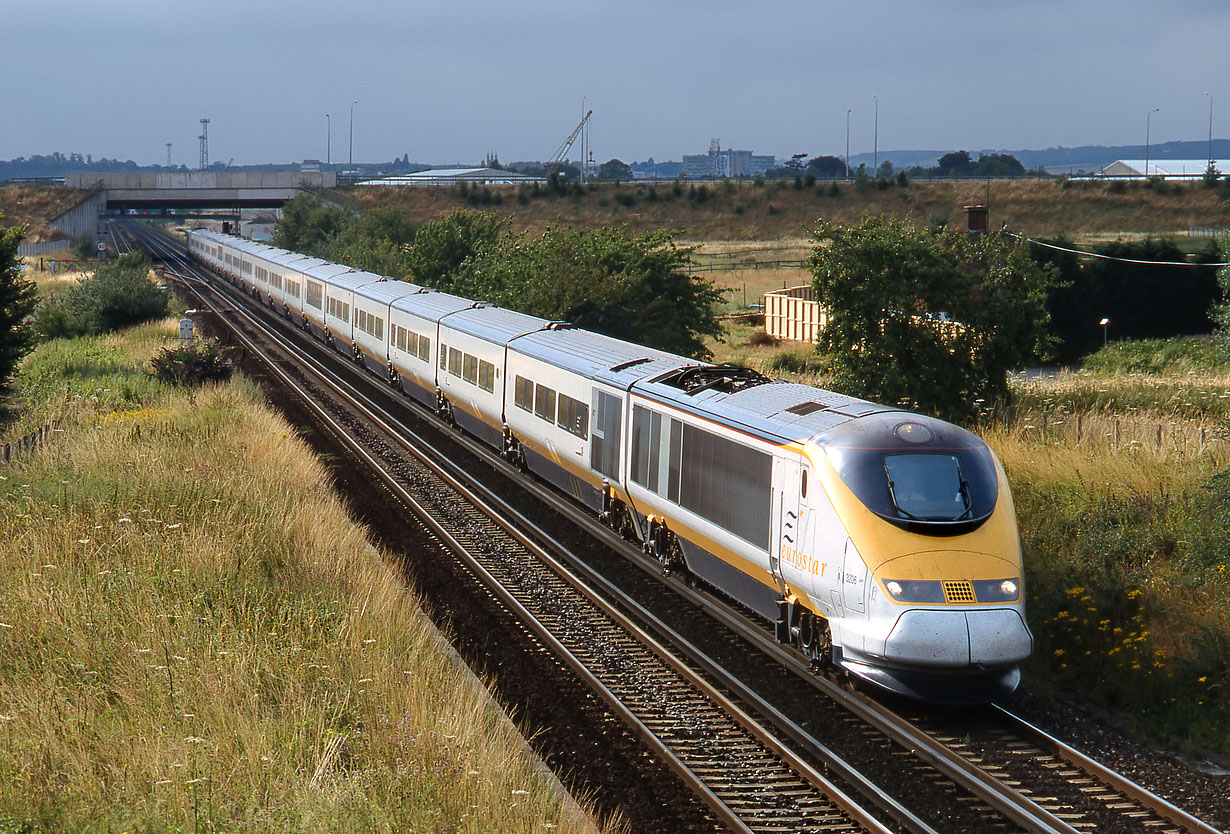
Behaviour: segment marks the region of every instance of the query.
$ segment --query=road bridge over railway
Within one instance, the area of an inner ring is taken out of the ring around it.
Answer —
[[[110,212],[175,209],[187,211],[208,209],[277,208],[302,191],[336,187],[336,172],[223,172],[84,173],[66,175],[65,186],[105,194],[104,210]]]
[[[206,172],[79,173],[66,175],[64,185],[87,192],[86,199],[49,223],[75,240],[84,232],[96,237],[102,234],[100,218],[119,215],[154,216],[185,219],[198,218],[228,219],[238,223],[240,210],[279,208],[298,193],[332,188],[337,185],[337,174],[333,172],[279,172],[218,171]]]

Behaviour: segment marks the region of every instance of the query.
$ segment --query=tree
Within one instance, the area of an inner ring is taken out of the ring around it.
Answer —
[[[467,259],[495,244],[509,222],[493,213],[467,210],[455,210],[447,216],[424,224],[418,229],[408,255],[410,280],[421,285],[452,292],[457,271]]]
[[[1218,269],[1217,276],[1218,282],[1221,292],[1221,299],[1211,306],[1209,315],[1217,327],[1214,333],[1214,338],[1225,353],[1230,354],[1230,267],[1223,266]],[[1220,259],[1222,263],[1230,263],[1230,244],[1223,237],[1219,242]],[[3,263],[1,254],[0,263]]]
[[[37,306],[37,290],[33,283],[23,278],[18,262],[18,249],[27,229],[23,226],[0,226],[0,388],[6,388],[21,359],[33,348],[35,336],[30,320]],[[0,222],[5,217],[0,213]]]
[[[723,291],[689,272],[691,250],[675,246],[672,233],[630,234],[626,227],[550,230],[537,239],[510,234],[463,263],[451,290],[468,297],[485,299],[509,308],[555,320],[566,320],[584,328],[658,349],[700,358],[709,356],[704,337],[719,335],[722,329],[714,306],[723,300]]]
[[[330,249],[341,235],[355,220],[354,215],[345,209],[325,201],[314,195],[301,193],[285,203],[272,242],[274,246],[296,252],[328,259]]]
[[[617,181],[626,182],[634,179],[634,172],[630,166],[618,159],[613,158],[600,166],[598,176],[600,180],[607,181]]]
[[[946,176],[965,176],[973,171],[975,164],[972,160],[968,151],[960,150],[944,154],[938,159],[937,168],[940,174]]]
[[[845,227],[823,222],[811,233],[815,245],[809,259],[817,295],[827,310],[827,321],[820,334],[820,348],[827,355],[835,387],[855,395],[956,420],[969,421],[985,406],[1009,400],[1006,373],[1048,350],[1046,302],[1051,276],[1030,258],[1027,248],[999,235],[970,236],[951,229],[934,235],[900,220],[882,215],[865,217],[857,226]]]
[[[417,233],[419,225],[409,210],[398,206],[382,206],[367,210],[345,226],[325,248],[323,256],[333,261],[377,274],[398,278],[406,277],[411,271],[409,251]]]
[[[980,154],[979,159],[975,165],[972,173],[977,176],[986,177],[1011,177],[1022,176],[1026,173],[1023,164],[1012,155],[992,153],[993,154]]]
[[[1051,289],[1048,299],[1052,332],[1057,341],[1056,358],[1063,362],[1074,362],[1102,347],[1104,335],[1098,321],[1109,318],[1111,336],[1122,339],[1149,339],[1208,333],[1214,328],[1209,311],[1220,295],[1216,266],[1200,266],[1220,261],[1214,244],[1195,254],[1193,264],[1172,239],[1150,237],[1137,241],[1112,241],[1092,248],[1099,257],[1080,260],[1076,255],[1046,247],[1035,247],[1034,260],[1051,264],[1062,281]],[[1051,242],[1063,248],[1074,248],[1070,242],[1061,239]]]
[[[844,177],[848,174],[845,162],[840,158],[833,156],[818,156],[808,161],[806,169],[820,179]]]

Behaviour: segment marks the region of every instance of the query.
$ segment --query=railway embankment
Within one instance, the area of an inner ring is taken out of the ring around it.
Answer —
[[[408,828],[428,831],[480,819],[483,830],[587,830],[590,820],[533,767],[521,738],[481,687],[440,648],[399,573],[382,561],[333,496],[327,470],[290,427],[264,405],[258,389],[243,380],[189,390],[167,387],[145,373],[149,360],[177,331],[172,321],[105,337],[47,342],[25,362],[21,383],[30,424],[59,417],[54,437],[0,467],[0,572],[6,592],[0,603],[0,826],[31,824],[39,830],[87,828],[197,830],[203,827],[261,831]]]

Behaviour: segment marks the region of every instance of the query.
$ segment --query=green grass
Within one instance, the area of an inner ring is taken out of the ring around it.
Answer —
[[[1230,675],[1230,449],[1225,437],[1230,371],[1205,340],[1117,344],[1091,358],[1085,371],[1051,381],[1017,382],[1014,387],[1020,407],[1066,416],[1067,431],[1040,432],[1040,420],[986,428],[985,435],[1003,462],[1013,489],[1025,556],[1030,622],[1038,644],[1025,673],[1032,686],[1072,692],[1118,714],[1142,734],[1161,739],[1188,752],[1230,758],[1230,693],[1223,684]],[[1131,425],[1149,420],[1163,426],[1162,443],[1155,442],[1152,427],[1130,443],[1117,431],[1091,430],[1090,426]],[[1078,418],[1086,422],[1083,437],[1070,430]]]
[[[51,443],[0,471],[0,770],[0,830],[165,831],[499,831],[588,830],[586,816],[543,781],[522,753],[520,738],[439,648],[399,574],[383,562],[333,498],[325,469],[244,379],[185,392],[153,382],[143,371],[172,322],[108,337],[45,345],[28,361],[23,378],[31,421],[64,417]]]
[[[1230,370],[1207,339],[1115,344],[1089,359],[1088,369],[1052,380],[1013,381],[1018,418],[1009,424],[993,421],[979,429],[1005,465],[1017,512],[1026,567],[1029,624],[1036,638],[1035,652],[1025,669],[1026,686],[1036,691],[1066,692],[1114,713],[1140,735],[1162,740],[1186,751],[1230,760],[1230,609]],[[718,360],[742,363],[783,379],[824,386],[823,361],[809,346],[765,339],[761,327],[729,326],[724,342],[711,344]]]

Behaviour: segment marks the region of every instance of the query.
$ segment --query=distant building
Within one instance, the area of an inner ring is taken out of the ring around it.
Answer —
[[[1099,171],[1097,175],[1102,177],[1143,178],[1150,176],[1157,176],[1169,179],[1199,179],[1204,175],[1210,163],[1207,159],[1192,160],[1164,159],[1149,159],[1147,173],[1145,160],[1117,160]],[[1216,161],[1212,162],[1216,169]]]
[[[515,185],[523,183],[535,183],[544,184],[548,181],[542,177],[531,176],[494,168],[454,168],[450,169],[430,169],[408,174],[361,181],[357,185],[368,186],[448,185],[452,185],[463,182],[475,185]]]
[[[750,177],[763,174],[776,165],[775,157],[771,155],[756,155],[746,150],[721,149],[718,140],[714,139],[708,154],[683,155],[683,175],[689,178],[727,178]]]
[[[320,172],[322,169],[321,161],[317,159],[305,159],[299,166],[299,170],[303,172]]]

